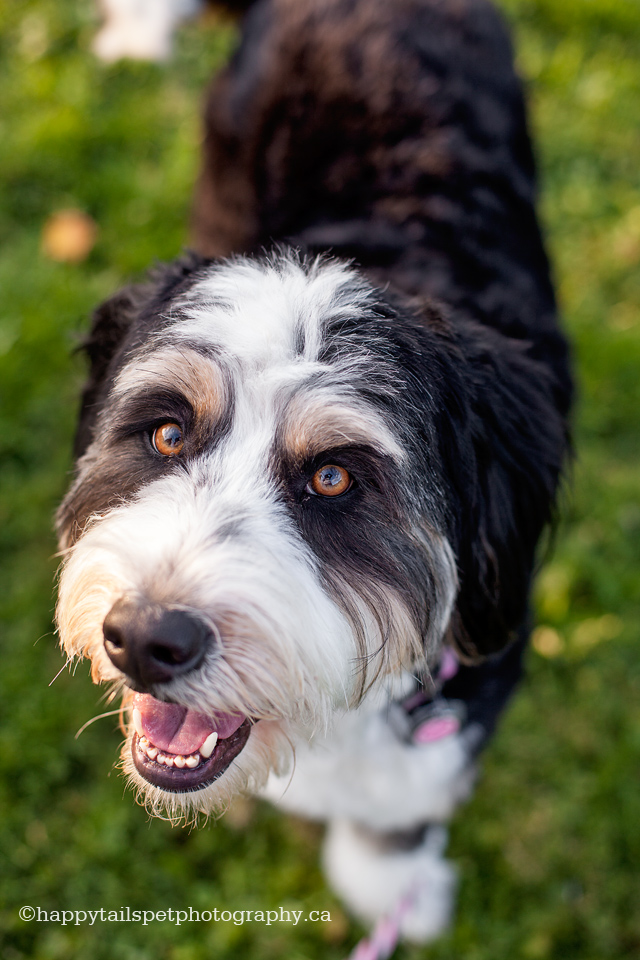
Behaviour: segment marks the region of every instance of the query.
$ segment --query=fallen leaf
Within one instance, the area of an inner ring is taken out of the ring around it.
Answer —
[[[80,210],[70,209],[58,211],[50,216],[43,228],[41,244],[44,255],[57,262],[66,262],[79,263],[86,259],[94,246],[97,237],[98,229],[94,220],[87,214]]]

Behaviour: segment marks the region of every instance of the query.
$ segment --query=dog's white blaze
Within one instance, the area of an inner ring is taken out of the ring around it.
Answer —
[[[192,342],[198,340],[223,347],[247,370],[261,371],[290,363],[295,355],[298,363],[316,362],[321,347],[323,328],[330,319],[359,317],[370,300],[370,291],[354,271],[339,263],[320,263],[306,271],[292,259],[284,257],[271,263],[239,259],[210,269],[207,277],[193,285],[180,305],[186,317],[171,326],[170,335]]]

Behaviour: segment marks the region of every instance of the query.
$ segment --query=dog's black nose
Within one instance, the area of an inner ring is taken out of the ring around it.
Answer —
[[[104,644],[107,654],[114,665],[131,679],[138,690],[142,692],[154,684],[165,683],[200,666],[213,635],[204,623],[185,611],[166,609],[159,607],[142,607],[127,599],[121,599],[114,604],[103,623]]]

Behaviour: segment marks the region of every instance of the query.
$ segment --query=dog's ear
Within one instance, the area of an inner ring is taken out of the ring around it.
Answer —
[[[83,391],[74,448],[76,458],[83,454],[91,442],[96,419],[102,400],[107,394],[118,359],[127,342],[132,339],[129,335],[135,325],[139,329],[136,336],[143,335],[145,327],[153,324],[158,314],[162,313],[168,301],[186,289],[200,270],[213,262],[190,251],[170,262],[158,264],[150,272],[147,281],[125,287],[97,308],[93,315],[91,329],[80,348],[90,360],[89,376]]]
[[[124,288],[98,307],[93,314],[90,332],[79,349],[88,357],[90,365],[89,376],[82,393],[79,420],[75,438],[74,451],[76,458],[84,453],[91,441],[100,401],[105,394],[110,381],[109,372],[115,357],[124,343],[127,334],[140,310],[142,304],[149,296],[149,289],[142,285],[131,285]]]
[[[446,482],[450,493],[452,534],[458,562],[459,594],[452,624],[453,641],[463,655],[473,658],[494,653],[508,644],[527,615],[531,582],[536,560],[536,550],[543,528],[552,520],[555,500],[568,447],[568,429],[561,396],[571,387],[555,377],[549,365],[537,362],[523,344],[508,345],[490,331],[474,332],[460,343],[466,363],[453,363],[439,429]],[[453,379],[461,369],[464,380]]]

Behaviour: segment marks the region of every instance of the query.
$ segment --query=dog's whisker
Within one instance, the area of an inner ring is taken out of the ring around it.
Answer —
[[[43,640],[54,635],[53,631],[49,631],[44,634],[40,635],[34,642],[33,646],[35,647]]]
[[[49,683],[48,685],[50,688],[53,684],[64,671],[69,668],[72,661],[68,658],[67,660],[56,674]]]
[[[106,718],[112,716],[121,714],[121,709],[117,709],[103,713],[92,718],[84,723],[75,734],[74,739],[78,739],[81,734],[91,725],[98,720]]]
[[[50,559],[63,559],[68,556],[73,548],[71,547],[65,547],[51,554]]]

